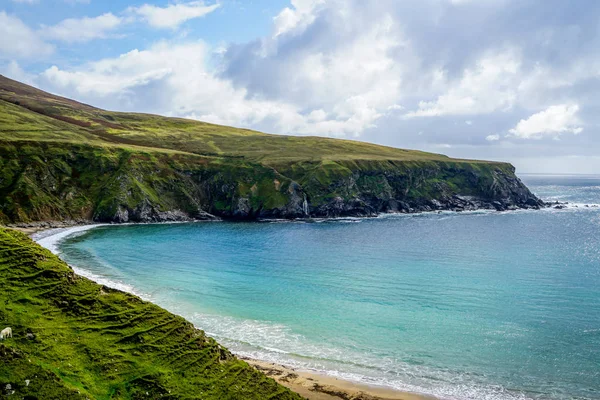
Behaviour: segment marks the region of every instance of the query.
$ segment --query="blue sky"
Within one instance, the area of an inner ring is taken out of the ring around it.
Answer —
[[[508,160],[521,172],[572,173],[598,173],[600,169],[599,101],[600,77],[600,2],[589,0],[385,0],[370,2],[355,0],[193,1],[0,0],[0,73],[52,92],[112,110],[149,112],[257,129],[273,133],[340,137],[443,153],[457,157]]]

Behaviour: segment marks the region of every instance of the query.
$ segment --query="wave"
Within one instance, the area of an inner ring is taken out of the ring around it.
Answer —
[[[86,225],[51,229],[39,232],[32,235],[33,240],[43,247],[49,250],[54,254],[59,255],[61,254],[60,244],[66,240],[83,234],[90,230],[104,226],[112,226],[109,224],[90,224]],[[75,273],[91,280],[99,284],[115,289],[130,293],[138,296],[145,300],[150,300],[150,296],[138,290],[132,285],[94,273],[86,269],[69,264]]]
[[[133,286],[122,281],[109,278],[93,273],[85,269],[80,268],[69,264],[69,266],[73,269],[75,273],[102,285],[125,292],[133,294],[147,301],[151,301],[151,296],[138,290]]]
[[[60,255],[60,243],[69,238],[83,234],[90,230],[100,227],[105,227],[110,226],[114,227],[136,225],[170,225],[175,224],[198,223],[211,222],[213,221],[176,221],[162,222],[140,223],[127,223],[111,224],[103,223],[83,225],[61,228],[55,228],[41,231],[33,234],[31,238],[40,245],[46,248],[56,255]]]
[[[84,233],[92,229],[102,226],[106,226],[108,224],[90,224],[88,225],[76,226],[64,228],[58,228],[41,231],[32,235],[32,239],[40,245],[46,248],[56,255],[60,254],[59,244],[66,239],[75,235]]]
[[[448,400],[532,400],[536,397],[529,397],[523,392],[511,391],[501,386],[487,383],[476,374],[464,371],[439,370],[421,365],[417,365],[383,356],[366,353],[360,353],[347,349],[336,348],[325,344],[312,343],[302,335],[294,332],[291,328],[281,324],[217,315],[195,313],[185,317],[230,349],[236,355],[273,363],[296,369],[308,371],[368,385],[379,386],[406,392],[418,393]]]

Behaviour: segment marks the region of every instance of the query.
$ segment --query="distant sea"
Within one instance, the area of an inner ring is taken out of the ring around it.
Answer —
[[[212,223],[112,226],[75,233],[55,243],[62,257],[82,274],[109,285],[132,292],[190,320],[237,354],[325,373],[346,379],[457,400],[564,399],[600,399],[600,207],[600,176],[559,176],[525,175],[521,178],[542,200],[569,202],[568,208],[510,212],[428,213],[409,215],[386,215],[372,219],[319,220],[312,222]]]

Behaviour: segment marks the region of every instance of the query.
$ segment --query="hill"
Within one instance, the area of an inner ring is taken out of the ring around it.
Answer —
[[[407,212],[448,209],[459,210],[480,208],[503,209],[540,207],[542,203],[515,176],[513,167],[506,163],[454,159],[438,154],[387,147],[362,142],[316,137],[281,136],[184,119],[144,114],[107,111],[54,95],[0,76],[0,222],[13,223],[48,220],[79,219],[114,222],[183,220],[220,217],[244,219],[355,216],[371,216],[381,212]]]
[[[13,337],[0,342],[0,398],[53,399],[261,399],[301,399],[297,395],[234,356],[187,321],[135,296],[102,286],[76,275],[66,264],[19,232],[0,228],[0,324],[13,328]]]

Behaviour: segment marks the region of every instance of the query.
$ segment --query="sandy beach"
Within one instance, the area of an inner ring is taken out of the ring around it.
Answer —
[[[19,231],[26,234],[31,237],[35,234],[53,229],[64,229],[71,228],[79,226],[90,225],[95,223],[91,221],[81,220],[77,221],[51,221],[16,224],[8,225],[5,227]]]
[[[280,365],[258,360],[240,357],[245,361],[281,384],[310,400],[337,400],[341,399],[348,400],[432,400],[435,398],[378,387],[365,385],[339,379],[319,373],[293,369]]]

